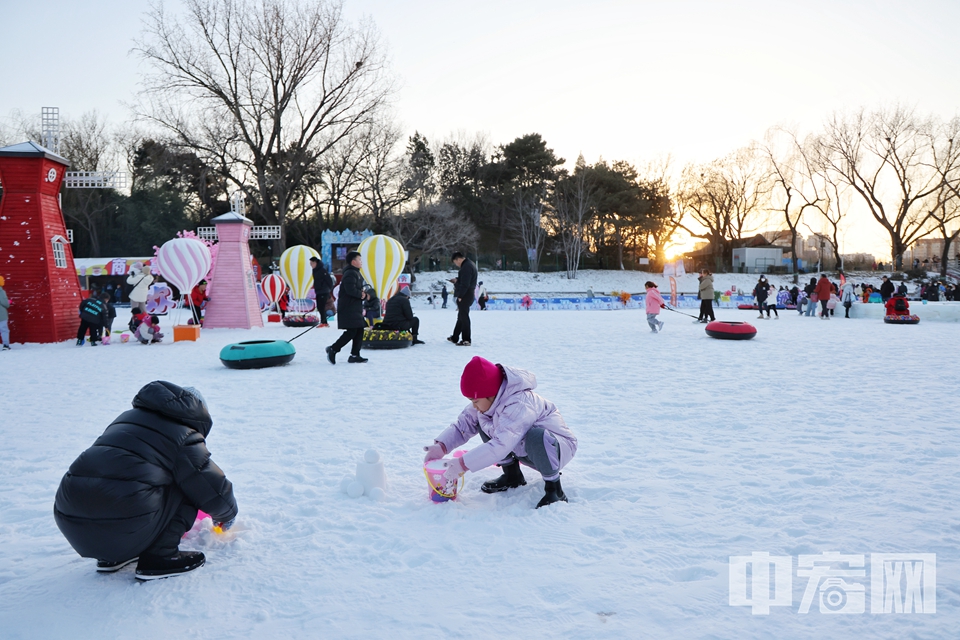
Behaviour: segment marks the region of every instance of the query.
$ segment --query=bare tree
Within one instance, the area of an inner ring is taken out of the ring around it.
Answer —
[[[940,264],[940,276],[946,277],[951,245],[960,238],[960,227],[950,233],[947,226],[960,220],[960,163],[957,158],[960,153],[960,117],[955,117],[938,127],[937,141],[933,149],[933,166],[938,172],[942,185],[929,212],[929,224],[939,232],[943,240]]]
[[[60,147],[61,155],[70,160],[72,169],[80,171],[96,171],[105,170],[117,161],[116,144],[106,121],[95,111],[83,114],[78,120],[64,119]],[[102,256],[102,234],[107,231],[113,217],[109,214],[115,211],[117,202],[103,189],[70,189],[63,192],[62,205],[64,216],[82,229],[89,245],[88,249],[91,256]]]
[[[682,219],[682,213],[674,204],[669,177],[671,160],[669,156],[649,162],[641,171],[644,183],[655,201],[650,212],[650,224],[644,226],[644,232],[646,236],[646,243],[656,257],[655,262],[659,269],[666,261],[666,248],[681,225]]]
[[[390,219],[392,230],[397,238],[406,249],[419,252],[413,264],[418,264],[424,255],[447,254],[466,246],[475,246],[479,239],[479,233],[473,222],[458,214],[449,203],[441,202],[423,205],[412,212],[395,216]]]
[[[825,151],[823,157],[826,167],[840,176],[863,200],[872,216],[884,227],[890,236],[892,264],[897,268],[902,267],[902,256],[906,248],[929,233],[930,199],[935,199],[943,187],[943,175],[953,172],[951,166],[936,166],[946,161],[957,162],[955,157],[936,157],[936,126],[933,118],[921,118],[909,109],[898,107],[893,109],[868,113],[862,110],[852,115],[835,115],[827,122],[822,141]]]
[[[711,243],[715,271],[720,271],[732,261],[732,247],[750,233],[754,233],[762,226],[764,219],[761,215],[761,209],[767,198],[772,184],[766,167],[761,163],[756,148],[748,147],[739,150],[724,158],[703,166],[689,166],[685,168],[675,197],[685,218],[702,227],[704,231],[691,230],[688,224],[679,225],[694,237],[708,239]]]
[[[828,211],[830,201],[825,192],[825,186],[815,163],[815,150],[805,147],[798,139],[796,132],[777,127],[768,131],[765,142],[761,147],[769,163],[773,185],[770,202],[771,208],[781,213],[790,234],[794,285],[799,282],[799,268],[797,252],[798,228],[805,212],[812,208],[822,212]]]
[[[572,175],[561,178],[554,189],[553,206],[547,209],[547,214],[552,225],[560,248],[565,257],[567,279],[576,279],[580,261],[585,249],[587,226],[592,215],[597,191],[597,185],[581,153],[578,158]]]
[[[512,232],[526,252],[530,272],[538,272],[539,264],[547,234],[543,226],[543,217],[546,204],[541,194],[530,190],[517,189],[512,194],[513,204],[511,208],[513,215],[506,221],[506,229]]]
[[[399,129],[391,123],[379,123],[365,127],[360,161],[357,170],[358,181],[354,196],[355,202],[366,210],[371,217],[370,226],[379,233],[388,229],[390,217],[399,214],[402,205],[412,199],[415,194],[404,180],[406,176],[406,166],[403,156],[397,150],[401,135]]]
[[[265,220],[285,227],[291,203],[310,165],[351,132],[374,121],[391,88],[385,80],[385,64],[374,28],[368,23],[353,28],[342,16],[342,0],[186,0],[183,19],[168,14],[160,3],[146,17],[145,32],[135,48],[155,72],[146,78],[139,113],[172,134],[180,144],[193,150],[235,184],[246,189]],[[285,231],[278,248],[285,247]]]

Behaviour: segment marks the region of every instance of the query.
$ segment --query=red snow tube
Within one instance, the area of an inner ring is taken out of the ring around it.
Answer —
[[[756,328],[751,324],[744,322],[712,321],[706,325],[705,330],[708,336],[718,339],[729,340],[748,340],[754,338],[757,332]]]
[[[737,308],[741,310],[757,310],[758,306],[755,304],[740,303]]]

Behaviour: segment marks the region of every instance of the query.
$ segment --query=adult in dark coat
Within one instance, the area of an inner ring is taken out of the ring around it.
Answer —
[[[757,304],[760,314],[757,318],[763,318],[763,312],[765,308],[766,302],[769,292],[769,283],[765,277],[761,275],[756,286],[755,287],[752,292],[757,301]]]
[[[891,280],[887,276],[883,276],[882,281],[880,288],[880,292],[882,299],[884,303],[892,297],[895,291],[895,286]]]
[[[204,441],[212,426],[212,420],[200,392],[163,381],[156,381],[143,386],[132,401],[133,408],[120,415],[91,446],[75,460],[61,481],[55,500],[54,515],[57,525],[72,547],[82,556],[98,559],[98,571],[113,571],[138,558],[137,578],[146,579],[180,573],[201,566],[204,560],[203,553],[177,551],[181,536],[194,525],[198,508],[209,513],[216,522],[231,524],[238,511],[230,481],[212,459]]]
[[[454,280],[454,294],[458,311],[457,321],[452,335],[446,339],[460,346],[470,346],[472,338],[469,311],[475,299],[475,291],[477,284],[478,272],[475,264],[464,256],[461,252],[455,252],[451,259],[459,269],[458,276]]]
[[[409,288],[404,286],[401,290],[388,300],[383,321],[380,325],[381,329],[394,330],[410,330],[413,337],[412,345],[424,344],[424,342],[418,339],[418,335],[420,320],[413,314],[409,298],[410,294]]]
[[[79,312],[81,323],[78,329],[76,345],[80,346],[84,344],[84,337],[89,329],[90,341],[91,346],[96,346],[100,340],[102,328],[109,322],[109,312],[105,303],[97,296],[91,295],[90,297],[82,301],[79,308]]]
[[[315,257],[311,257],[309,261],[312,267],[312,271],[317,308],[317,312],[320,317],[320,326],[328,326],[326,312],[326,308],[327,300],[332,291],[332,285],[330,275],[322,261]]]
[[[334,344],[326,348],[328,361],[332,364],[336,364],[336,354],[348,343],[352,342],[351,355],[347,360],[351,363],[362,363],[368,360],[360,355],[363,336],[363,331],[366,326],[363,310],[363,302],[367,295],[364,291],[364,283],[360,269],[362,263],[361,254],[355,251],[350,251],[346,257],[348,265],[344,270],[340,285],[337,314],[338,328],[344,331]]]

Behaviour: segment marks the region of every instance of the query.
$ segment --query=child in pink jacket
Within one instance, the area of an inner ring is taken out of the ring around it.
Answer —
[[[577,448],[577,439],[569,429],[554,404],[535,393],[536,381],[534,374],[524,370],[493,363],[476,355],[466,366],[461,377],[460,390],[471,402],[451,425],[436,438],[433,444],[426,447],[425,462],[441,458],[478,434],[484,443],[459,457],[448,460],[444,476],[448,486],[454,485],[466,471],[477,471],[495,464],[501,467],[503,474],[497,479],[483,483],[480,490],[486,493],[500,492],[527,484],[519,464],[533,468],[544,476],[545,494],[535,508],[567,500],[560,483],[560,471],[573,457]]]
[[[648,325],[650,326],[653,333],[658,333],[658,329],[661,330],[665,324],[657,319],[660,309],[665,308],[665,303],[655,283],[648,281],[645,284],[646,291],[645,302],[645,307]]]

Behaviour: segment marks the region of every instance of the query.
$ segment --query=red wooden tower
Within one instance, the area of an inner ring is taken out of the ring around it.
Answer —
[[[72,253],[58,196],[68,161],[36,143],[27,142],[0,149],[0,181],[4,194],[0,202],[0,274],[6,278],[5,289],[12,303],[8,313],[12,341],[49,343],[74,338],[79,324],[78,312],[81,296]]]

